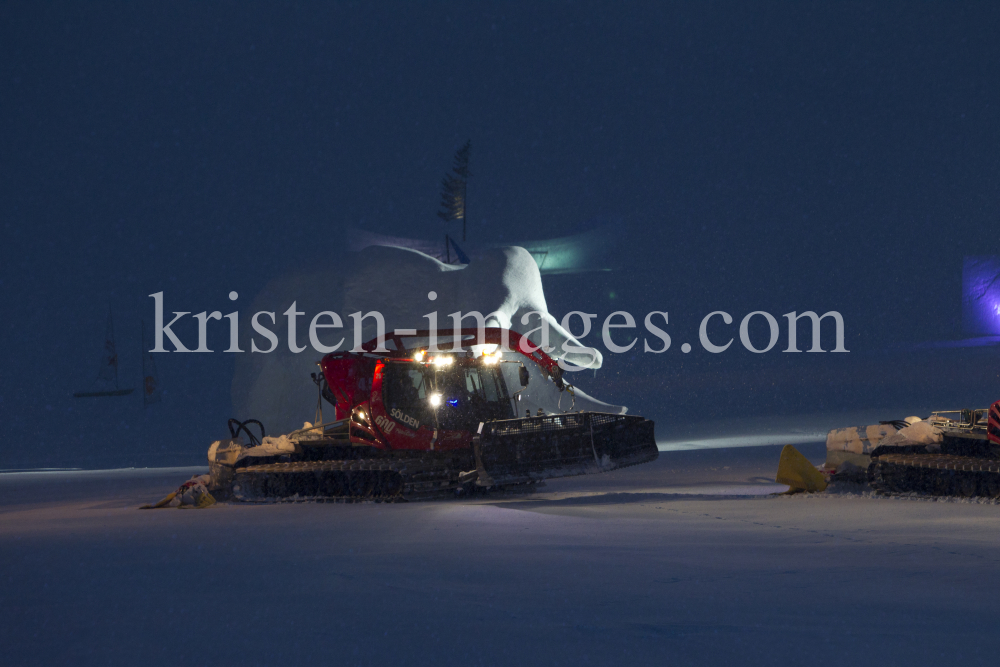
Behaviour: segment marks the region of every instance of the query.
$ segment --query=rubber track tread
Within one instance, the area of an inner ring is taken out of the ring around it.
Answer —
[[[875,491],[886,494],[917,493],[936,496],[981,497],[1000,497],[1000,460],[944,454],[884,454],[873,460],[868,469],[868,482]]]
[[[365,501],[394,502],[420,498],[429,498],[460,486],[457,481],[458,472],[442,466],[440,461],[419,458],[403,459],[374,458],[365,459],[283,462],[243,467],[236,471],[233,495],[238,500],[252,502],[357,502]],[[330,481],[331,476],[338,473],[347,473],[341,484],[334,485],[343,490],[351,489],[352,477],[364,473],[397,473],[400,477],[397,491],[390,493],[378,492],[377,488],[371,493],[304,494],[296,492],[276,496],[273,491],[275,486],[291,492],[302,486],[296,475],[313,474],[313,486],[322,484],[314,477],[318,474]]]

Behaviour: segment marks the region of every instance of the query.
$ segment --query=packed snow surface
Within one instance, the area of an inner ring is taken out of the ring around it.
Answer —
[[[0,563],[4,578],[0,632],[5,664],[240,665],[687,665],[899,665],[994,664],[1000,648],[1000,598],[996,594],[1000,568],[1000,505],[869,497],[860,487],[815,495],[771,496],[785,488],[772,483],[780,446],[664,452],[657,462],[605,474],[551,481],[537,493],[414,503],[222,505],[203,510],[137,510],[201,469],[0,474]],[[821,443],[800,447],[817,464],[824,457]]]

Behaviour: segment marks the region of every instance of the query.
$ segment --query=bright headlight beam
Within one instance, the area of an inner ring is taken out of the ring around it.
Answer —
[[[442,399],[441,393],[434,393],[429,396],[428,400],[431,406],[436,407],[440,406]]]
[[[502,355],[500,350],[495,351],[497,352],[491,353],[483,353],[483,363],[488,364],[494,364],[498,363]]]

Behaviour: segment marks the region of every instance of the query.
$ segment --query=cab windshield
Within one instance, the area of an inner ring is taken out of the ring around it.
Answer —
[[[448,430],[475,430],[480,421],[514,418],[514,409],[498,365],[487,365],[461,360],[457,363],[443,367],[411,362],[389,362],[383,370],[383,397],[389,416],[413,428],[420,428],[413,423],[435,428],[435,411],[438,427]],[[440,403],[435,409],[430,400],[433,394],[440,394]]]

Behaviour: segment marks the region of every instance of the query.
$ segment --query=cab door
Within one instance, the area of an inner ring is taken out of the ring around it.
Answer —
[[[371,396],[371,406],[374,422],[392,449],[430,450],[434,436],[434,416],[427,401],[429,392],[422,365],[412,362],[387,360],[377,362]]]

